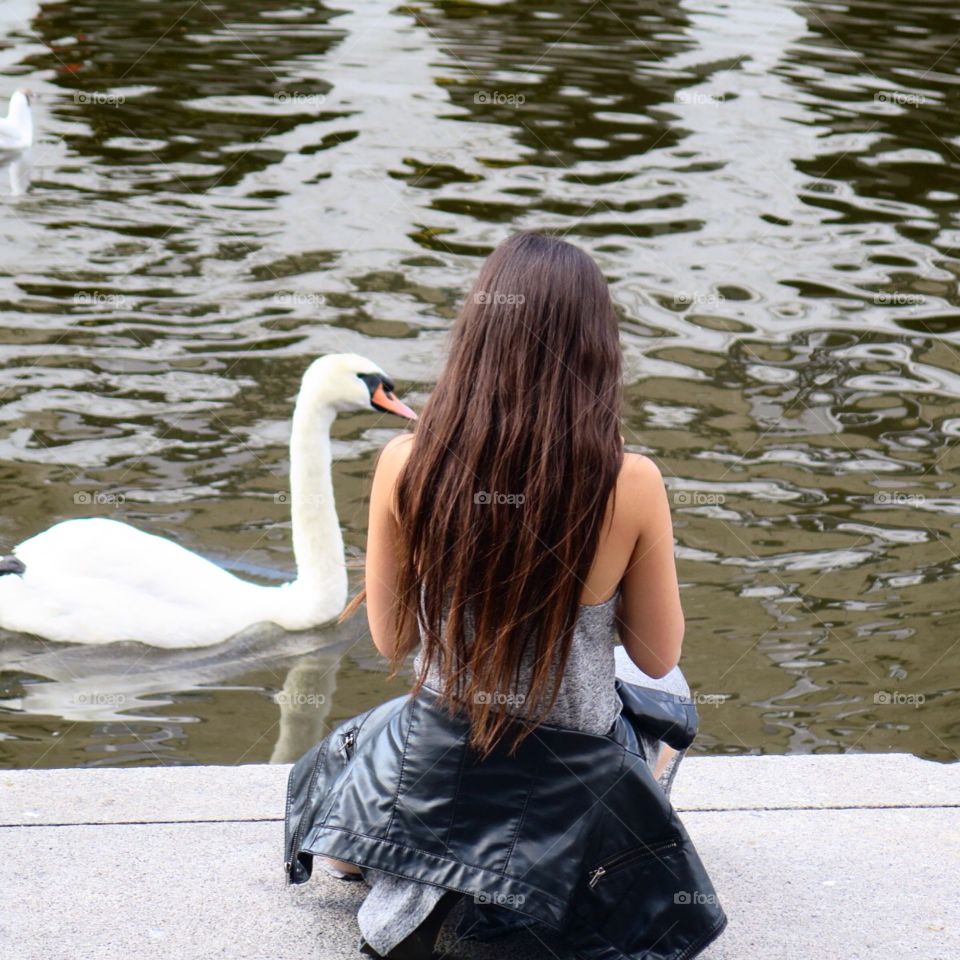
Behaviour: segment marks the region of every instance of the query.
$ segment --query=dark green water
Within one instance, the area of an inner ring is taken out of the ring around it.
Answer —
[[[688,630],[683,665],[701,701],[702,753],[901,751],[952,761],[960,748],[959,436],[960,17],[954,4],[729,2],[350,4],[350,9],[264,0],[105,0],[37,5],[12,0],[0,10],[0,98],[24,83],[37,94],[38,141],[26,159],[0,167],[0,547],[4,550],[58,520],[92,513],[77,494],[107,494],[93,510],[162,534],[262,582],[281,582],[294,569],[285,506],[287,425],[300,375],[314,355],[349,349],[377,359],[415,405],[430,392],[448,324],[483,256],[513,228],[556,227],[592,252],[609,278],[621,313],[628,374],[627,446],[655,457],[670,481]],[[393,693],[359,619],[347,627],[197,651],[67,647],[9,634],[0,639],[0,765],[11,767],[292,760],[332,723]],[[335,484],[349,549],[362,556],[369,468],[396,421],[358,414],[337,421]]]

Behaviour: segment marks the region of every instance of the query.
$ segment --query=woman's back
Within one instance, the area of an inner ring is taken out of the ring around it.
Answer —
[[[566,667],[560,682],[555,701],[541,722],[600,735],[608,733],[620,710],[621,702],[615,692],[614,683],[616,667],[614,649],[616,630],[615,624],[617,593],[599,604],[581,604],[575,624]],[[498,708],[519,716],[524,716],[525,691],[529,686],[533,670],[533,650],[529,647],[522,661],[518,682],[509,689],[484,692],[489,702]],[[439,692],[444,682],[437,665],[433,663],[425,673],[424,687]],[[423,670],[422,659],[419,654],[414,664],[417,675]]]
[[[669,507],[661,475],[654,462],[645,457],[627,453],[609,500],[602,531],[590,570],[580,590],[580,602],[566,667],[555,702],[543,721],[595,733],[606,733],[615,719],[620,705],[614,690],[614,646],[619,638],[632,662],[649,677],[664,677],[678,662],[684,619],[679,604]],[[392,501],[396,479],[416,443],[414,435],[406,434],[395,438],[384,448],[374,484],[381,487],[380,496],[371,500],[371,522],[374,523],[374,500]],[[532,652],[528,648],[516,686],[506,690],[479,692],[488,696],[491,704],[512,713],[524,714],[523,699],[534,666]],[[424,672],[424,684],[434,690],[442,689],[443,678],[435,662]],[[375,577],[382,560],[376,554],[368,559],[368,582],[372,570]],[[422,649],[414,665],[418,677],[423,672]],[[371,617],[375,642],[378,632]]]

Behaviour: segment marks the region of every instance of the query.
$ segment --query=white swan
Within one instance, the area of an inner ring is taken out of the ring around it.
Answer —
[[[330,428],[338,411],[378,409],[415,420],[416,414],[393,395],[393,384],[374,363],[356,354],[331,354],[315,360],[305,372],[294,411],[290,444],[290,498],[297,579],[277,587],[247,583],[200,556],[168,540],[114,520],[99,518],[67,520],[17,545],[12,555],[0,559],[0,628],[34,634],[54,641],[94,644],[133,639],[160,647],[198,647],[220,642],[257,623],[269,622],[287,630],[304,630],[337,617],[347,600],[347,582],[343,541],[332,492]]]
[[[0,151],[22,150],[32,145],[34,132],[29,90],[19,89],[10,98],[7,117],[0,119]]]

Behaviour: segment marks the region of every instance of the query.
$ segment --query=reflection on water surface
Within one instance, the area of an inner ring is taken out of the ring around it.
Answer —
[[[702,752],[896,751],[954,760],[958,746],[957,435],[960,430],[957,276],[960,140],[958,14],[949,4],[751,2],[412,4],[295,5],[272,1],[98,3],[8,3],[0,14],[0,96],[25,83],[37,93],[38,141],[24,158],[0,158],[0,303],[3,313],[0,537],[6,548],[59,519],[91,512],[75,495],[99,491],[97,511],[171,537],[246,576],[275,583],[293,570],[285,503],[287,426],[301,371],[317,353],[352,350],[374,357],[420,402],[435,378],[444,332],[481,258],[512,228],[559,227],[600,261],[620,307],[628,373],[627,443],[656,457],[670,481],[687,620],[686,671],[701,697]],[[0,654],[0,762],[7,767],[288,760],[332,723],[395,692],[359,622],[306,635],[245,637],[206,652],[68,648],[7,636]],[[351,553],[363,550],[368,477],[375,452],[396,428],[389,419],[359,414],[338,420],[335,445],[337,502]]]

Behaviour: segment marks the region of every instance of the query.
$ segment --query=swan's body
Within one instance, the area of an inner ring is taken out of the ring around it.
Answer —
[[[276,588],[248,583],[178,544],[112,519],[90,518],[65,521],[15,547],[15,556],[26,565],[23,575],[0,577],[0,626],[8,630],[37,634],[50,640],[92,644],[132,639],[163,647],[203,646],[225,640],[251,624],[269,620],[288,630],[303,629],[336,617],[346,598],[346,576],[333,564],[310,598],[300,580]],[[333,555],[343,547],[335,538],[326,544]]]
[[[162,647],[192,647],[217,643],[256,623],[271,622],[287,630],[307,629],[338,616],[347,598],[347,580],[342,537],[334,501],[331,472],[330,428],[338,410],[378,408],[412,417],[414,413],[393,397],[390,382],[372,362],[353,354],[320,357],[305,373],[294,413],[290,446],[292,527],[297,579],[281,586],[260,586],[242,580],[200,556],[168,540],[115,520],[95,518],[64,521],[23,542],[0,565],[0,610],[0,628],[35,634],[51,640],[92,644],[132,639]]]
[[[0,119],[0,150],[5,151],[22,150],[32,145],[34,132],[32,114],[27,92],[23,90],[18,90],[11,96],[7,116]]]

